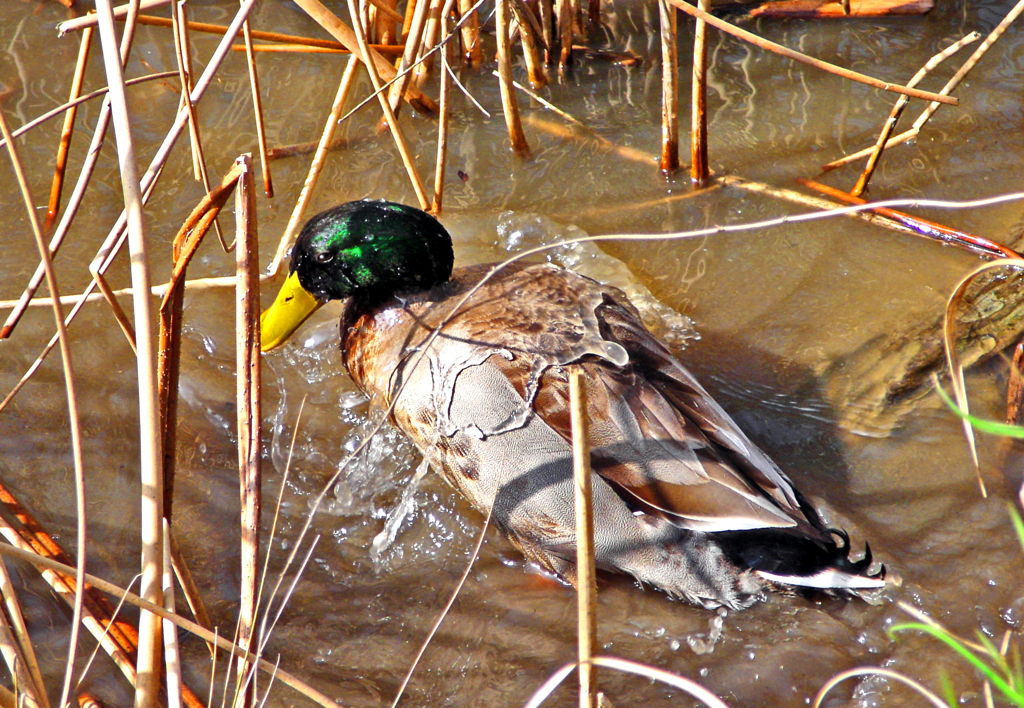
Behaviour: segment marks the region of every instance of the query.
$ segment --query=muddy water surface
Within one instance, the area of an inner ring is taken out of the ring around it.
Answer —
[[[857,543],[865,541],[904,583],[879,605],[775,596],[746,612],[727,615],[713,652],[700,653],[715,616],[614,578],[602,579],[599,637],[605,651],[693,677],[735,706],[802,706],[833,673],[859,665],[886,666],[937,688],[945,673],[963,705],[982,705],[980,680],[928,638],[885,631],[905,617],[893,602],[906,600],[964,634],[1020,632],[1024,618],[1022,555],[1008,525],[1004,471],[1012,466],[997,442],[983,438],[980,451],[991,496],[982,499],[958,423],[929,397],[895,430],[868,437],[840,427],[845,402],[829,395],[821,373],[843,356],[910,320],[936,317],[956,280],[980,261],[975,256],[852,221],[839,219],[694,240],[619,244],[559,256],[611,279],[620,258],[633,280],[678,314],[660,313],[660,329],[728,410]],[[284,666],[347,706],[386,706],[464,568],[484,520],[433,474],[415,480],[418,454],[392,430],[338,484],[313,522],[318,545],[268,644]],[[687,177],[665,180],[650,161],[621,158],[526,125],[534,157],[522,162],[508,153],[491,67],[461,78],[490,116],[457,97],[444,216],[461,262],[494,260],[525,244],[589,233],[666,232],[780,216],[797,208],[732,189],[651,205],[689,192]],[[844,82],[713,33],[710,154],[714,171],[792,188],[795,177],[814,177],[823,163],[872,143],[893,96]],[[519,704],[575,651],[575,595],[526,564],[509,543],[491,530],[465,587],[410,685],[408,705],[507,706]],[[238,593],[233,297],[227,290],[187,294],[174,525],[179,543],[222,631],[230,632]],[[325,310],[282,350],[265,357],[266,500],[283,504],[269,564],[281,569],[311,502],[364,431],[370,409],[339,367],[334,310]],[[962,199],[996,195],[1021,184],[1021,28],[1011,28],[958,92],[962,107],[941,109],[922,138],[884,157],[870,196]],[[137,569],[138,503],[135,372],[131,351],[103,305],[86,307],[71,329],[85,436],[91,572],[128,585]],[[779,42],[889,81],[906,81],[931,55],[971,30],[989,31],[1009,9],[1007,2],[951,0],[922,18],[836,22],[744,21],[745,26]],[[614,143],[655,155],[658,149],[660,68],[650,5],[619,3],[598,46],[634,51],[645,61],[634,68],[586,60],[571,78],[544,89],[544,96]],[[0,477],[70,549],[74,543],[73,478],[59,362],[52,357],[0,418]],[[15,127],[64,100],[78,40],[54,36],[60,6],[3,0],[0,63],[5,115]],[[260,55],[271,144],[316,140],[345,63],[337,55]],[[352,146],[331,154],[311,209],[366,196],[416,202],[389,137],[374,138],[375,115],[366,109],[340,127]],[[232,55],[200,107],[211,172],[218,175],[255,142],[244,63]],[[75,227],[58,261],[61,287],[71,293],[88,283],[87,264],[120,210],[120,189],[111,136]],[[184,141],[175,151],[146,214],[154,246],[154,280],[168,273],[170,239],[199,196]],[[56,700],[67,642],[66,611],[29,570],[17,567],[30,620]],[[0,298],[16,298],[37,261],[13,177],[0,175],[0,218],[5,235]],[[274,162],[275,199],[259,198],[261,249],[272,254],[305,173],[308,157]],[[131,89],[135,134],[145,163],[162,137],[179,97],[158,82]],[[0,381],[6,394],[52,334],[52,314],[35,308],[0,350]],[[926,215],[1007,243],[1019,234],[1020,205]],[[691,699],[647,680],[606,673],[600,681],[617,705],[687,705]],[[59,125],[51,122],[20,143],[38,204],[46,201]],[[832,705],[905,705],[910,699],[902,687],[871,678],[837,688]],[[140,27],[129,75],[174,68],[167,30]],[[322,36],[293,4],[267,3],[253,12],[257,28]],[[975,410],[999,418],[1005,366],[989,364],[970,377]],[[100,657],[83,683],[115,706],[132,700],[109,662]],[[424,175],[433,161],[434,124],[413,114],[402,118]],[[191,270],[194,276],[230,274],[234,262],[209,241]],[[188,682],[205,696],[210,662],[201,643],[188,639]],[[84,106],[71,167],[76,172],[99,107]],[[233,6],[203,2],[191,5],[196,20],[225,23]],[[291,473],[280,492],[289,442],[304,398]],[[560,125],[556,115],[523,101],[527,117]],[[849,188],[857,176],[850,168],[828,176],[829,184]],[[269,698],[272,706],[302,703],[282,687]],[[111,272],[116,288],[129,284],[124,259]],[[940,67],[924,85],[939,88],[954,69]],[[208,57],[216,39],[196,37],[198,55]],[[94,61],[86,85],[102,86],[102,68]],[[689,52],[691,25],[682,19],[681,54]],[[576,698],[565,689],[553,703],[572,706]]]

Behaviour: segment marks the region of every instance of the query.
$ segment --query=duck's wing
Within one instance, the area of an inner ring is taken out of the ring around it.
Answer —
[[[761,528],[791,529],[801,534],[822,538],[828,537],[812,508],[801,499],[784,473],[747,437],[695,379],[643,325],[637,312],[621,293],[604,287],[605,299],[595,310],[602,338],[623,347],[630,359],[624,367],[600,357],[586,356],[577,362],[584,371],[594,470],[639,510],[659,516],[680,527],[709,532],[737,531]],[[566,411],[568,394],[565,372],[550,370],[544,377],[534,405],[535,413],[568,440],[571,435]]]

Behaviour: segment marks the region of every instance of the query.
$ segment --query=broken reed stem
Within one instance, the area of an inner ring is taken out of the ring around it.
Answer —
[[[67,401],[76,493],[76,528],[78,559],[76,574],[79,589],[84,575],[87,540],[84,474],[79,417],[72,359],[68,335],[64,324],[63,309],[59,302],[60,291],[51,257],[35,212],[35,206],[23,168],[2,110],[0,108],[0,131],[5,139],[12,167],[18,182],[41,261],[45,271],[47,285],[53,298],[52,308],[61,352],[62,366]],[[68,656],[60,706],[65,705],[69,696],[82,609],[82,590],[75,590],[73,605],[73,623],[70,634]]]
[[[3,598],[5,610],[24,660],[23,664],[32,680],[28,685],[34,688],[34,694],[41,705],[45,708],[50,708],[46,692],[46,686],[43,680],[34,649],[15,590],[4,562],[0,561],[0,594]],[[27,685],[23,680],[20,685]]]
[[[140,475],[141,481],[141,543],[142,549],[140,595],[157,605],[162,604],[160,573],[162,554],[162,498],[163,482],[161,470],[160,425],[157,396],[155,343],[148,263],[146,229],[143,211],[142,192],[132,136],[120,58],[117,54],[116,35],[111,0],[97,0],[99,28],[107,82],[109,87],[127,223],[132,282],[136,293],[133,299],[136,333],[139,405]],[[153,613],[142,611],[139,620],[140,637],[137,662],[136,708],[151,708],[159,703],[161,624]]]
[[[555,11],[559,52],[558,69],[560,75],[564,76],[571,70],[572,60],[572,9],[570,0],[555,0]]]
[[[180,657],[178,646],[177,629],[169,620],[162,620],[163,625],[164,653],[164,661],[166,669],[166,678],[165,687],[167,698],[167,708],[181,708],[181,691],[182,683]],[[165,542],[163,548],[163,558],[161,579],[164,607],[169,613],[175,613],[174,580],[171,559],[170,544]],[[167,538],[169,533],[169,523],[165,517],[163,521],[164,537]]]
[[[544,65],[544,61],[541,49],[541,28],[533,12],[528,8],[523,0],[511,0],[511,9],[520,29],[523,51],[527,69],[528,80],[533,90],[538,90],[547,84],[548,80]]]
[[[682,0],[666,0],[671,4],[690,15],[702,20],[720,30],[766,50],[839,76],[880,89],[930,101],[937,101],[950,105],[959,105],[958,100],[947,95],[934,93],[911,88],[887,82],[837,66],[783,46],[741,29],[710,14]]]
[[[243,24],[243,33],[245,41],[247,62],[253,101],[253,107],[256,123],[257,137],[265,195],[268,199],[273,197],[274,193],[267,152],[267,144],[260,89],[253,48],[252,37],[248,19]]]
[[[463,49],[462,54],[463,63],[467,64],[471,70],[478,70],[482,64],[482,51],[480,41],[480,27],[479,16],[474,7],[474,0],[458,0],[458,10],[461,21],[460,34]]]
[[[437,154],[435,168],[434,194],[431,211],[435,216],[442,212],[444,185],[449,132],[451,85],[451,78],[450,73],[447,69],[448,60],[451,55],[450,44],[441,49],[439,60],[442,68],[440,72],[440,112],[438,130]],[[448,18],[446,13],[441,15],[439,25],[442,36],[448,36]]]
[[[68,153],[74,130],[77,108],[71,108],[66,112],[55,164],[55,172],[51,188],[46,219],[43,228],[43,232],[50,232],[56,219],[59,210]],[[89,54],[93,32],[92,28],[87,28],[82,35],[78,57],[70,91],[69,102],[73,102],[80,96]]]
[[[545,64],[549,66],[553,65],[555,61],[555,37],[553,29],[555,15],[553,7],[553,0],[539,0],[538,4],[540,21],[544,51]]]
[[[909,98],[905,96],[900,96],[893,107],[889,116],[880,132],[878,139],[865,167],[856,184],[849,194],[855,197],[860,197],[866,188],[884,148],[906,106],[909,102]],[[946,59],[968,44],[972,43],[981,37],[977,31],[966,36],[935,55],[916,73],[908,83],[907,87],[914,87],[933,69]]]
[[[406,145],[403,135],[386,96],[382,89],[381,80],[368,46],[362,26],[358,21],[359,16],[354,0],[347,0],[351,15],[354,23],[356,38],[359,45],[363,62],[367,69],[374,91],[377,96],[420,204],[420,208],[424,210],[429,209],[429,202],[426,196],[421,179]],[[316,0],[296,0],[302,2],[311,2]],[[385,62],[389,69],[394,70],[390,65]]]
[[[259,269],[255,195],[250,156],[245,154],[235,161],[242,168],[235,194],[236,236],[236,363],[238,448],[241,512],[241,594],[239,612],[238,645],[247,652],[251,642],[257,608],[257,587],[259,572],[261,499],[261,385]],[[252,688],[243,690],[245,705],[249,705],[255,690],[255,673]],[[249,671],[249,663],[239,660],[238,675],[244,679]]]
[[[337,126],[360,63],[356,55],[351,55],[338,88],[330,114],[327,119],[323,132],[298,199],[287,224],[268,272],[271,277],[276,276],[286,255],[292,240],[299,227],[316,186],[320,173],[332,144]]]
[[[586,392],[582,382],[581,367],[575,365],[569,372],[574,481],[578,614],[578,652],[580,687],[580,708],[597,708],[596,670],[590,662],[596,648],[596,574],[593,541],[593,526],[590,455]]]
[[[968,59],[940,91],[939,95],[946,96],[954,90],[966,75],[980,60],[1005,31],[1024,11],[1024,0],[1020,0],[977,48]],[[924,125],[939,108],[939,103],[932,101],[917,118],[910,129],[886,141],[885,150],[912,139],[917,136]],[[875,148],[870,147],[824,165],[821,171],[825,172],[833,170],[869,156]]]
[[[909,228],[913,234],[949,245],[954,245],[991,258],[1002,258],[1019,259],[1023,257],[1011,248],[987,239],[969,234],[888,208],[879,207],[871,210],[872,212],[891,219]],[[797,182],[809,188],[849,204],[866,204],[865,200],[852,196],[847,193],[810,180],[797,178]]]
[[[698,18],[695,26],[691,107],[691,181],[693,186],[699,189],[707,186],[710,175],[708,156],[708,137],[706,97],[707,62],[706,23]],[[698,8],[706,13],[710,11],[710,0],[698,0]]]
[[[678,145],[678,81],[677,36],[677,15],[668,4],[667,0],[657,0],[660,23],[660,35],[662,50],[662,132],[660,167],[663,173],[669,174],[674,172],[679,168]]]
[[[511,45],[509,33],[510,15],[509,4],[512,0],[496,0],[496,25],[498,68],[502,103],[505,120],[513,152],[520,158],[530,158],[530,149],[523,130],[517,102],[512,84]]]

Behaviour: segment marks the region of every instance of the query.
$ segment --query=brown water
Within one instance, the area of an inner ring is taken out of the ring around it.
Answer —
[[[862,664],[893,668],[936,688],[945,673],[963,705],[981,705],[979,679],[931,639],[885,631],[905,618],[893,601],[909,601],[960,633],[997,638],[1024,625],[1022,554],[1009,529],[1003,471],[1010,467],[997,441],[981,439],[981,456],[991,495],[981,498],[958,423],[930,397],[886,437],[857,436],[836,426],[844,401],[828,399],[817,371],[871,339],[918,317],[935,318],[955,280],[979,262],[975,256],[845,219],[695,240],[604,244],[661,301],[691,319],[668,325],[687,362],[748,431],[858,544],[869,538],[876,556],[905,581],[880,604],[778,597],[727,619],[713,653],[693,651],[715,616],[611,577],[601,583],[599,635],[605,651],[695,678],[735,706],[802,706],[833,673]],[[386,706],[464,567],[484,520],[432,474],[413,484],[418,455],[391,430],[376,440],[369,456],[340,482],[314,520],[317,548],[269,643],[282,665],[347,706]],[[494,260],[521,234],[545,240],[585,233],[661,232],[752,221],[795,211],[793,207],[726,188],[661,206],[637,206],[689,190],[685,174],[669,182],[650,164],[623,160],[526,127],[535,158],[524,163],[507,152],[498,94],[490,70],[462,78],[492,117],[457,97],[444,216],[462,262]],[[574,592],[543,577],[492,530],[467,583],[411,684],[407,705],[508,706],[520,704],[576,651]],[[714,171],[785,186],[844,153],[870,144],[893,99],[713,34],[710,155]],[[230,634],[238,590],[233,294],[215,291],[187,294],[175,516],[180,545],[222,631]],[[887,154],[872,184],[871,197],[974,198],[1018,189],[1022,177],[1021,28],[1011,28],[960,89],[961,108],[942,108],[921,139]],[[280,569],[312,500],[353,446],[369,410],[339,367],[334,323],[326,312],[284,349],[265,358],[266,499],[275,502],[300,401],[307,399],[270,565]],[[91,572],[127,585],[136,571],[138,516],[135,374],[131,352],[103,305],[93,305],[71,327],[85,437]],[[744,25],[776,41],[890,81],[905,81],[935,52],[973,29],[988,32],[1008,10],[1008,2],[949,0],[926,17],[838,22],[748,21]],[[543,90],[546,97],[615,143],[657,153],[660,73],[649,5],[620,3],[607,47],[640,53],[643,66],[625,68],[594,61],[582,64],[572,78]],[[0,418],[0,476],[70,549],[74,543],[73,480],[59,361],[54,356]],[[60,102],[67,92],[78,40],[54,38],[60,6],[4,0],[0,36],[0,81],[14,89],[3,108],[15,127]],[[271,144],[316,140],[345,62],[334,55],[260,55]],[[341,128],[356,144],[331,155],[311,210],[367,195],[415,203],[390,138],[371,138],[376,115],[366,109]],[[221,175],[239,152],[255,149],[245,64],[232,55],[200,107],[212,174]],[[71,293],[88,283],[86,265],[121,208],[112,136],[82,212],[58,262],[62,288]],[[146,214],[154,247],[154,279],[166,277],[172,234],[200,195],[181,141]],[[66,611],[29,569],[15,568],[55,700],[67,642]],[[6,168],[0,177],[0,219],[6,235],[1,298],[17,298],[37,259],[14,182]],[[271,254],[300,188],[308,157],[274,162],[275,199],[259,199],[261,248]],[[0,390],[8,391],[52,333],[51,311],[35,308],[0,350]],[[178,95],[162,84],[130,89],[141,161],[147,162],[171,117]],[[926,214],[950,225],[1007,242],[1017,235],[1021,206]],[[691,704],[678,690],[606,671],[600,681],[617,706]],[[59,124],[54,121],[20,142],[38,204],[48,191]],[[845,683],[832,694],[831,705],[911,705],[906,689],[876,678]],[[140,27],[130,74],[174,68],[167,30]],[[975,411],[999,418],[1005,366],[991,364],[969,377]],[[322,36],[291,4],[265,3],[254,10],[255,27]],[[108,661],[100,658],[83,683],[115,706],[132,700]],[[403,119],[425,176],[432,161],[434,124],[413,114]],[[210,663],[200,642],[187,638],[188,682],[204,696]],[[209,241],[190,274],[229,275],[234,263]],[[99,107],[83,108],[72,161],[74,175]],[[195,20],[226,22],[232,3],[196,3]],[[303,702],[282,686],[269,699],[273,706]],[[848,189],[856,173],[843,169],[827,180]],[[373,546],[390,519],[397,533],[392,543]],[[944,66],[924,85],[937,89],[954,70]],[[557,122],[556,116],[524,102],[524,113]],[[114,286],[128,285],[123,259],[113,270]],[[681,54],[689,52],[691,24],[682,20]],[[210,55],[215,39],[196,37],[200,57]],[[102,67],[94,61],[87,86],[102,85]],[[573,705],[575,695],[563,688],[552,704]],[[584,255],[601,272],[608,260]]]

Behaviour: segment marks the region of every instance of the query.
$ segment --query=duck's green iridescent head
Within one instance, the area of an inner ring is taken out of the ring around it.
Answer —
[[[419,209],[386,201],[363,200],[344,204],[314,216],[304,226],[292,251],[291,272],[273,304],[261,317],[261,346],[264,352],[280,345],[320,306],[331,300],[357,296],[384,296],[406,289],[428,289],[450,279],[454,259],[450,236],[437,220]]]

